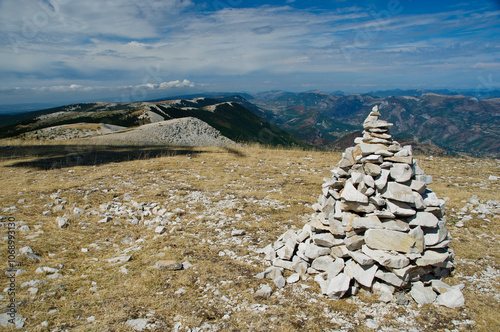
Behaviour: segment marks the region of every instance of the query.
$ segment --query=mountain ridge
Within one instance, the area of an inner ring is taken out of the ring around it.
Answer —
[[[17,117],[18,122],[1,127],[0,137],[13,137],[48,127],[78,123],[106,123],[129,128],[171,119],[193,117],[199,119],[218,130],[224,136],[237,142],[257,142],[264,144],[290,146],[306,146],[306,144],[284,131],[262,119],[241,105],[230,101],[201,97],[190,99],[174,99],[157,102],[119,103],[98,102],[82,104],[75,104],[22,114]]]
[[[183,117],[195,117],[207,123],[232,140],[277,145],[300,145],[307,144],[322,148],[334,148],[345,145],[341,141],[360,128],[363,120],[374,105],[379,105],[382,114],[381,118],[395,124],[394,137],[425,147],[429,151],[487,157],[500,157],[500,98],[480,99],[459,94],[445,95],[425,90],[418,90],[419,95],[391,96],[382,98],[371,94],[330,94],[320,91],[301,92],[297,93],[277,90],[252,94],[236,94],[228,92],[210,93],[199,95],[188,95],[189,99],[177,97],[146,102],[126,103],[99,102],[83,104],[76,104],[28,113],[19,114],[16,118],[20,123],[4,126],[0,129],[3,137],[17,135],[28,131],[53,125],[49,120],[54,116],[58,125],[79,122],[100,122],[127,127],[137,126],[157,121]]]

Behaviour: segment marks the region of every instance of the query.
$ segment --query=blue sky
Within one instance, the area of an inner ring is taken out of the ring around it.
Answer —
[[[240,91],[255,92],[272,90],[303,91],[310,90],[360,92],[398,88],[500,89],[500,1],[426,1],[418,0],[323,1],[287,0],[277,1],[247,0],[85,0],[0,0],[0,104],[41,102],[58,103],[98,100],[132,101],[206,91]]]

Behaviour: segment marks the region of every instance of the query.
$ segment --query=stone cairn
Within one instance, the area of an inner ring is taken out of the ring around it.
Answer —
[[[435,302],[452,308],[463,305],[462,286],[450,287],[439,279],[449,275],[453,267],[453,253],[449,246],[451,238],[447,230],[444,214],[444,202],[425,186],[432,183],[432,177],[424,173],[412,156],[412,146],[402,146],[392,139],[388,129],[393,125],[379,118],[378,106],[374,106],[363,124],[364,129],[363,136],[355,139],[356,146],[346,149],[340,162],[330,178],[325,179],[318,202],[313,205],[315,212],[302,229],[297,231],[289,230],[279,237],[277,241],[262,250],[266,259],[272,262],[272,266],[255,277],[272,279],[279,289],[302,278],[307,280],[307,275],[315,275],[315,281],[319,283],[322,293],[333,299],[356,294],[361,287],[378,296],[381,301],[407,302],[408,298],[401,291],[408,291],[418,304]],[[296,272],[285,280],[282,273],[284,269]]]

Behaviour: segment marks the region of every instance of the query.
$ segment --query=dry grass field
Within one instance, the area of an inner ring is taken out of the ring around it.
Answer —
[[[287,230],[301,228],[312,211],[311,207],[321,192],[321,184],[340,159],[341,153],[275,149],[253,146],[230,148],[103,147],[79,145],[73,141],[59,142],[2,141],[0,145],[0,216],[16,219],[16,251],[28,245],[42,260],[37,261],[23,254],[16,257],[22,271],[15,279],[15,296],[18,312],[25,319],[23,331],[133,331],[126,322],[132,319],[147,319],[147,330],[158,331],[500,331],[500,214],[483,214],[477,209],[488,200],[500,200],[500,181],[488,178],[500,175],[500,161],[488,159],[463,159],[417,156],[421,168],[435,179],[430,188],[441,198],[447,197],[447,220],[455,254],[456,270],[446,281],[451,285],[464,283],[465,306],[454,310],[434,305],[419,306],[412,300],[408,306],[379,302],[368,292],[362,290],[358,296],[336,301],[324,297],[312,277],[278,290],[271,280],[253,278],[267,267],[262,255],[254,252],[273,242]],[[154,266],[159,259],[186,262],[185,269],[177,271],[160,271]],[[7,223],[1,229],[0,266],[8,270]],[[265,283],[274,288],[271,297],[256,296],[255,292]],[[1,294],[1,312],[6,312],[10,297],[6,288]],[[67,215],[69,227],[59,228],[55,218]],[[57,274],[40,271],[40,266],[58,269]],[[154,232],[159,225],[165,225],[165,233]],[[36,285],[22,285],[33,280],[44,281]],[[107,216],[113,217],[107,222],[100,222]],[[9,286],[5,277],[2,289]],[[112,259],[125,256],[122,262]]]

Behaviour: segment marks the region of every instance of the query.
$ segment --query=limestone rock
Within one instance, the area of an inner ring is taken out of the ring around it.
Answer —
[[[378,269],[377,265],[363,266],[358,264],[353,260],[349,260],[345,265],[344,272],[350,277],[355,279],[362,285],[369,288],[372,286],[373,281],[375,274]]]
[[[341,206],[341,210],[344,211],[351,211],[365,213],[371,213],[375,211],[377,209],[375,205],[371,203],[348,202],[342,202]]]
[[[422,256],[422,257],[417,259],[416,262],[417,265],[420,266],[437,265],[445,262],[450,256],[448,252],[439,252],[432,250],[426,250]]]
[[[391,272],[385,272],[380,269],[376,271],[375,277],[387,283],[396,287],[402,287],[406,285],[407,281],[401,277]]]
[[[458,289],[453,288],[445,293],[440,294],[437,298],[436,302],[438,305],[442,305],[447,307],[453,309],[463,306],[465,304],[465,300],[463,295],[461,291]]]
[[[393,301],[394,299],[393,295],[395,288],[392,286],[378,282],[374,282],[373,286],[372,287],[372,291],[374,295],[378,296],[379,300],[386,303]]]
[[[341,244],[343,242],[340,240],[336,240],[334,236],[330,233],[318,233],[320,234],[313,235],[312,239],[314,244],[321,246],[330,248],[335,245]]]
[[[362,252],[358,251],[353,251],[355,252],[349,252],[349,256],[355,261],[359,264],[362,265],[366,266],[367,265],[373,265],[374,261],[374,259],[373,259]]]
[[[390,268],[394,268],[398,269],[403,268],[409,265],[410,261],[407,257],[401,254],[396,254],[383,250],[374,250],[369,248],[368,246],[364,245],[362,248],[363,253],[379,263],[381,265]]]
[[[372,249],[388,250],[392,250],[404,253],[410,253],[419,250],[416,246],[416,242],[415,238],[406,233],[394,231],[374,229],[368,229],[365,234],[365,244]]]
[[[366,174],[372,176],[372,177],[376,177],[380,175],[382,170],[380,166],[372,163],[365,163],[364,165],[364,169]]]
[[[321,256],[330,254],[331,250],[331,249],[324,247],[318,246],[312,243],[311,243],[307,245],[307,246],[304,253],[306,257],[312,260],[313,260]]]
[[[161,260],[156,262],[156,268],[161,271],[172,271],[181,270],[182,268],[182,264],[179,262],[171,260]]]
[[[415,301],[419,304],[426,304],[431,303],[435,301],[437,296],[435,292],[433,291],[431,287],[424,287],[423,283],[421,282],[416,282],[412,287],[410,294]]]
[[[368,203],[368,197],[363,194],[356,189],[351,182],[346,182],[346,184],[340,196],[343,199],[348,202]]]
[[[343,259],[339,258],[338,258],[329,264],[329,265],[326,270],[329,281],[330,280],[338,275],[344,268],[345,267],[345,263]]]
[[[413,170],[411,166],[407,164],[397,163],[391,167],[390,171],[390,175],[395,181],[400,183],[409,181],[412,178],[413,174]]]
[[[410,219],[409,225],[412,226],[430,227],[432,228],[437,227],[439,221],[437,217],[433,214],[428,212],[417,212],[414,217]]]
[[[57,217],[56,220],[57,223],[59,228],[65,228],[69,226],[68,219],[69,218],[61,217]]]
[[[390,212],[397,216],[405,217],[412,216],[416,214],[416,210],[412,209],[410,205],[406,203],[397,201],[387,200],[387,207]]]
[[[331,279],[327,286],[326,295],[333,299],[338,299],[340,298],[348,291],[351,280],[351,276],[350,278],[346,273],[341,273],[332,279]]]
[[[375,180],[375,185],[378,190],[382,190],[386,185],[388,180],[389,174],[390,176],[390,171],[385,169],[382,169],[380,175]]]
[[[334,262],[334,260],[331,256],[327,255],[323,256],[321,256],[317,258],[311,263],[311,267],[319,271],[327,271],[330,264]]]
[[[355,229],[382,229],[383,227],[382,223],[381,222],[377,216],[373,215],[374,216],[362,217],[355,218],[352,222],[352,227]]]
[[[446,222],[442,220],[440,220],[436,228],[428,229],[425,234],[424,236],[425,240],[425,245],[428,246],[432,246],[437,244],[445,240],[448,235],[447,227],[446,226]]]
[[[423,194],[426,190],[426,184],[427,183],[416,180],[412,180],[410,186],[411,189],[421,194]]]
[[[382,150],[387,150],[387,146],[384,144],[377,144],[361,143],[359,145],[362,155],[368,155],[373,154],[377,151]]]
[[[411,189],[407,186],[394,182],[388,182],[385,190],[382,194],[382,197],[401,202],[410,203],[414,203],[414,197]]]
[[[345,243],[347,249],[351,251],[359,250],[365,242],[364,236],[354,235],[355,236],[348,237],[344,239],[344,243]]]
[[[148,319],[144,318],[141,318],[137,319],[132,319],[125,322],[126,324],[136,331],[141,331],[145,329],[148,323]]]
[[[255,292],[256,296],[269,297],[272,295],[272,288],[266,284],[263,284],[260,289]]]

